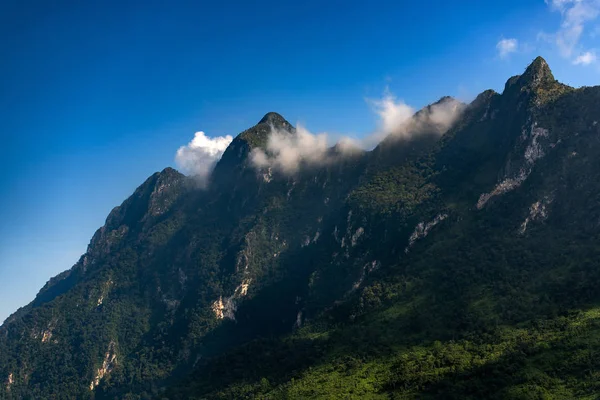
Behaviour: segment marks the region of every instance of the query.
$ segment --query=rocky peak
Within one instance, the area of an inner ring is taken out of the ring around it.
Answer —
[[[433,105],[442,104],[450,102],[456,103],[460,103],[458,100],[451,96],[442,96],[439,100],[431,104]]]
[[[259,122],[258,124],[267,124],[272,125],[275,127],[282,127],[287,128],[291,127],[291,125],[284,117],[279,114],[275,112],[268,112]]]
[[[221,185],[228,186],[239,179],[239,174],[244,171],[247,164],[247,160],[253,148],[266,148],[270,134],[274,129],[287,132],[291,134],[295,132],[295,128],[282,116],[275,112],[269,112],[254,126],[240,133],[230,144],[217,164],[213,174],[214,177],[213,182]]]
[[[515,103],[519,109],[523,104],[527,104],[537,107],[554,100],[571,89],[570,87],[559,82],[555,79],[546,61],[541,57],[537,57],[526,69],[523,74],[511,77],[506,83],[504,92],[505,100],[508,104]]]
[[[221,161],[227,160],[226,164],[232,162],[235,164],[239,163],[234,159],[239,159],[244,160],[251,149],[257,147],[265,147],[270,133],[275,129],[292,133],[295,131],[294,127],[283,117],[279,114],[275,112],[269,112],[254,126],[240,133],[232,142],[226,150]],[[218,164],[224,164],[222,161]]]
[[[178,171],[173,168],[169,167],[168,167],[159,172],[158,175],[162,180],[171,178],[175,179],[179,179],[184,177],[185,176]]]
[[[545,82],[554,82],[555,79],[547,63],[543,58],[538,56],[528,67],[520,79],[521,83],[536,87]]]
[[[535,89],[545,84],[550,84],[555,82],[555,79],[546,61],[541,57],[537,57],[526,69],[523,74],[514,76],[508,79],[505,85],[505,92],[513,87],[517,87],[521,89]]]

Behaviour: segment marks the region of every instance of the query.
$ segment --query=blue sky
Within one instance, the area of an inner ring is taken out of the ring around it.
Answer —
[[[0,321],[31,300],[50,277],[72,266],[84,251],[94,231],[103,224],[105,216],[152,173],[174,164],[175,152],[201,130],[209,136],[234,135],[256,123],[267,111],[277,111],[293,123],[302,122],[310,131],[348,134],[359,137],[373,132],[378,120],[366,99],[379,99],[387,92],[417,108],[448,94],[467,101],[488,87],[501,91],[507,78],[522,71],[537,54],[546,57],[557,79],[574,86],[598,84],[600,69],[595,57],[600,35],[599,0],[541,0],[390,2],[373,1],[225,1],[221,2],[189,1],[7,1],[0,3],[0,133],[3,144],[0,149]]]

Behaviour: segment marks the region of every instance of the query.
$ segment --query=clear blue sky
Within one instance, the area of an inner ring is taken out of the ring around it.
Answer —
[[[83,253],[94,231],[102,225],[109,211],[124,200],[150,174],[173,164],[175,151],[201,129],[209,136],[233,135],[254,124],[268,111],[278,111],[293,123],[302,122],[311,130],[364,135],[374,129],[375,118],[364,98],[379,98],[386,88],[417,108],[448,94],[467,100],[488,87],[501,91],[507,77],[521,72],[536,55],[545,56],[558,79],[575,86],[597,84],[600,74],[594,55],[600,30],[594,15],[573,22],[585,27],[583,35],[566,49],[556,40],[567,33],[561,24],[570,14],[541,0],[384,2],[378,1],[226,1],[218,2],[198,1],[53,1],[7,0],[0,2],[0,168],[0,322],[19,307],[27,304],[50,277],[72,266]],[[594,10],[598,0],[582,0]]]

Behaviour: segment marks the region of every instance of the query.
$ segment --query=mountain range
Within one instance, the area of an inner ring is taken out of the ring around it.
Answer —
[[[316,398],[349,399],[598,399],[600,386],[600,87],[573,88],[556,81],[546,61],[538,56],[521,75],[509,78],[502,93],[486,90],[468,105],[447,97],[417,112],[400,132],[392,132],[371,151],[339,145],[307,158],[298,158],[295,170],[284,169],[273,148],[273,134],[293,142],[300,133],[278,113],[268,113],[254,126],[235,137],[215,167],[207,187],[199,187],[194,180],[169,167],[152,175],[121,205],[113,209],[75,266],[48,281],[31,303],[10,316],[0,328],[0,399],[293,399]]]

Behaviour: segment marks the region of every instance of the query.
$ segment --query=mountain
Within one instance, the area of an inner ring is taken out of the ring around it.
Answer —
[[[148,178],[121,206],[115,208],[91,241],[86,253],[71,269],[50,280],[32,303],[12,315],[0,329],[0,399],[221,399],[244,398],[285,399],[308,398],[480,399],[595,398],[600,391],[600,161],[600,87],[571,88],[556,81],[545,60],[537,57],[522,75],[509,78],[502,94],[487,90],[467,106],[447,97],[418,112],[403,133],[393,133],[372,151],[343,152],[338,146],[329,150],[321,162],[303,163],[295,174],[251,163],[257,150],[269,154],[267,143],[273,129],[290,138],[299,134],[282,116],[269,112],[257,125],[235,137],[217,165],[207,189],[199,189],[192,179],[169,168]],[[440,118],[439,110],[457,110],[456,118]]]

